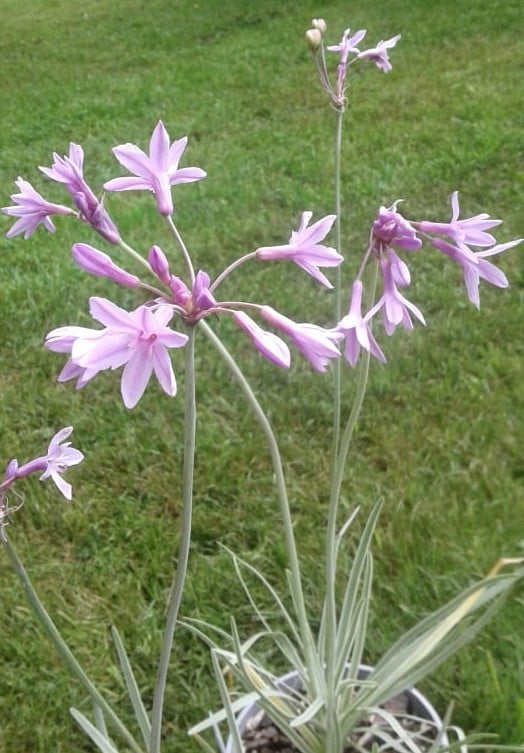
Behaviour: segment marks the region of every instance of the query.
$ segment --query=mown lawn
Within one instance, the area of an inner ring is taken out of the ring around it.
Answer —
[[[424,0],[299,3],[283,0],[149,0],[83,0],[0,0],[0,125],[0,205],[7,206],[19,174],[52,200],[66,201],[58,186],[46,183],[36,168],[67,152],[69,140],[84,145],[87,179],[94,186],[123,173],[110,148],[127,141],[145,146],[159,117],[173,137],[190,136],[184,164],[205,167],[208,179],[175,191],[178,224],[198,263],[213,276],[239,254],[286,239],[305,208],[319,217],[332,211],[332,117],[302,38],[312,16],[325,16],[333,44],[345,27],[367,28],[370,42],[403,33],[388,77],[371,68],[355,79],[344,137],[343,198],[347,285],[356,269],[377,207],[403,197],[406,216],[447,220],[451,190],[459,189],[463,217],[485,211],[505,221],[497,236],[503,242],[522,235],[522,105],[519,84],[521,2],[448,0],[430,5]],[[122,306],[135,306],[136,294],[85,274],[72,265],[68,248],[76,240],[103,246],[85,227],[58,217],[56,237],[39,228],[29,241],[3,239],[12,221],[1,215],[0,463],[39,455],[57,429],[71,423],[87,462],[69,474],[76,491],[70,506],[48,485],[27,481],[25,506],[8,531],[64,635],[112,703],[123,702],[124,692],[114,666],[109,627],[115,623],[126,642],[146,700],[150,700],[179,531],[182,399],[170,400],[152,383],[136,409],[127,412],[118,395],[119,374],[100,374],[83,392],[55,382],[63,360],[40,347],[45,333],[60,324],[87,323],[86,300],[91,294],[111,297]],[[375,543],[376,577],[367,658],[372,663],[402,631],[490,568],[498,557],[524,554],[522,338],[523,284],[522,250],[516,249],[498,260],[512,283],[507,291],[482,286],[480,314],[466,299],[459,271],[430,253],[414,257],[412,298],[424,311],[428,326],[381,339],[389,364],[373,364],[369,390],[344,490],[347,509],[359,502],[365,512],[380,495],[386,502]],[[230,564],[219,542],[248,557],[283,588],[285,559],[270,462],[260,433],[222,363],[201,337],[197,344],[199,410],[194,532],[189,581],[181,612],[226,625],[232,612],[245,632],[254,626]],[[271,417],[282,445],[310,604],[318,604],[322,586],[319,569],[329,470],[331,381],[296,358],[288,374],[261,360],[227,321],[215,328],[239,359]],[[0,559],[1,614],[0,753],[41,753],[92,749],[70,719],[68,706],[91,710],[38,629],[4,557]],[[420,685],[441,711],[453,700],[455,722],[468,730],[494,732],[509,746],[524,742],[523,590],[513,595],[478,639]],[[218,703],[206,650],[182,629],[177,634],[166,709],[165,750],[195,750],[184,731]],[[240,268],[231,297],[266,302],[300,321],[329,322],[332,298],[295,267],[284,265]],[[155,214],[150,195],[110,195],[106,203],[127,241],[144,251],[154,242],[168,249],[170,236]],[[347,371],[343,404],[348,407],[355,378]],[[181,356],[174,354],[182,389]]]

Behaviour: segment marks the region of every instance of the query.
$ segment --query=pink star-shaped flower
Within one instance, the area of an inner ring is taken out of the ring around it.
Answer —
[[[206,177],[206,172],[198,167],[178,168],[179,162],[187,144],[187,137],[176,140],[171,144],[168,132],[160,119],[154,130],[149,143],[149,155],[145,154],[138,146],[128,143],[115,147],[113,152],[118,161],[135,176],[112,179],[104,184],[105,190],[110,191],[141,190],[145,189],[154,192],[159,212],[163,215],[171,215],[173,211],[173,205],[171,193],[171,185],[194,182]]]

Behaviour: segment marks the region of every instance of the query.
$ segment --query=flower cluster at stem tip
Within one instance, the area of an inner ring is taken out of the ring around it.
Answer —
[[[365,634],[366,594],[371,583],[371,560],[363,547],[349,578],[338,624],[335,595],[337,546],[352,521],[356,510],[338,534],[336,528],[346,458],[366,390],[369,356],[386,363],[386,357],[377,332],[381,326],[388,337],[399,327],[412,331],[416,322],[426,324],[422,310],[406,295],[411,284],[411,258],[430,248],[461,268],[468,300],[479,309],[481,279],[499,288],[508,287],[507,276],[489,260],[522,242],[522,238],[499,244],[491,231],[502,223],[484,212],[467,218],[460,218],[459,191],[452,192],[450,219],[444,222],[405,216],[399,210],[402,199],[380,207],[370,225],[368,241],[352,275],[345,309],[340,305],[340,267],[344,260],[340,233],[340,138],[337,141],[335,213],[315,217],[309,209],[302,210],[288,237],[241,254],[214,277],[196,264],[175,222],[172,187],[199,182],[208,176],[201,167],[180,167],[189,140],[185,136],[172,141],[162,120],[157,120],[146,151],[129,141],[113,148],[115,159],[130,174],[106,181],[98,195],[84,178],[84,152],[80,144],[70,143],[67,155],[54,153],[51,167],[39,167],[44,177],[65,187],[70,205],[50,202],[21,176],[15,182],[18,192],[11,195],[12,205],[1,208],[5,214],[14,219],[6,238],[22,235],[27,239],[40,228],[56,233],[54,221],[59,215],[76,217],[110,247],[104,251],[84,241],[72,243],[72,261],[87,273],[135,291],[136,303],[130,311],[99,295],[89,297],[89,313],[98,326],[59,325],[46,334],[45,347],[50,351],[66,355],[57,381],[74,380],[78,390],[103,371],[121,369],[120,392],[126,409],[133,409],[141,399],[153,374],[163,392],[172,397],[178,392],[171,350],[186,349],[183,486],[179,558],[167,609],[165,629],[150,719],[133,687],[130,692],[149,753],[160,753],[164,698],[173,637],[181,602],[191,542],[196,433],[194,335],[199,327],[218,346],[257,416],[269,445],[285,533],[292,604],[297,615],[297,630],[279,598],[276,598],[303,651],[305,668],[314,690],[328,690],[325,702],[327,720],[335,718],[328,707],[334,701],[338,704],[335,687],[350,687],[343,670],[349,666],[348,656],[356,657],[364,645],[357,633]],[[332,361],[343,359],[351,368],[365,355],[357,380],[357,390],[344,433],[340,434],[340,369],[334,368],[334,459],[327,517],[326,580],[328,586],[318,634],[324,643],[317,657],[303,594],[293,522],[277,443],[269,423],[236,363],[204,320],[228,318],[264,359],[285,370],[291,366],[291,345],[317,372],[326,372]],[[330,325],[298,322],[263,301],[239,300],[222,292],[240,266],[257,262],[292,262],[314,280],[314,284],[331,291],[335,287],[336,313]],[[306,35],[320,81],[339,124],[348,105],[349,74],[353,66],[371,63],[381,72],[393,70],[388,54],[400,41],[400,33],[369,48],[362,48],[367,31],[346,29],[337,44],[325,46],[326,22],[315,18]],[[16,459],[9,461],[0,483],[0,543],[10,546],[5,529],[12,514],[24,504],[15,486],[19,480],[37,472],[41,481],[50,478],[68,501],[72,498],[72,487],[63,477],[67,469],[83,461],[83,454],[68,442],[73,427],[62,428],[52,438],[45,454],[20,465]],[[171,257],[157,243],[137,250],[126,242],[106,207],[106,192],[148,191],[158,213],[166,223],[178,251]],[[449,633],[455,642],[454,626],[484,598],[487,583],[470,592],[435,630],[423,628],[412,667],[425,662],[436,644]],[[77,673],[102,716],[110,707],[104,705],[82,671]],[[408,658],[386,675],[393,687],[408,671]],[[363,539],[368,547],[380,505],[372,512]],[[325,736],[332,744],[313,748],[335,751],[337,734]],[[121,662],[127,686],[133,686],[132,672]],[[305,726],[303,711],[288,726]],[[130,749],[141,752],[121,725]],[[336,69],[332,75],[328,65],[330,55],[336,55]],[[228,668],[243,670],[243,655]],[[336,267],[337,283],[333,285],[327,274]],[[266,585],[265,578],[249,565],[246,566]],[[375,685],[356,679],[356,688]],[[260,622],[266,621],[250,597]],[[360,660],[351,658],[352,669],[359,666]],[[278,684],[276,698],[287,686]],[[353,623],[358,641],[347,627]],[[327,240],[332,232],[336,239],[331,246]],[[234,648],[240,647],[235,628]],[[315,700],[305,712],[315,711]],[[75,664],[65,652],[70,667]],[[97,740],[104,736],[96,729]]]
[[[73,431],[73,427],[65,427],[56,433],[51,440],[46,454],[33,459],[20,466],[16,458],[9,461],[0,484],[0,536],[3,536],[3,529],[8,522],[9,515],[21,507],[23,499],[13,492],[17,496],[18,504],[9,507],[8,492],[16,481],[28,476],[33,473],[41,473],[39,478],[42,482],[48,478],[53,480],[59,490],[67,500],[72,500],[72,486],[61,477],[68,467],[79,464],[84,458],[84,454],[71,446],[71,442],[65,442]]]
[[[168,349],[182,348],[188,340],[187,329],[210,315],[229,316],[264,358],[283,368],[290,367],[290,351],[283,334],[317,371],[325,371],[331,359],[341,356],[354,367],[363,348],[380,361],[387,360],[372,331],[372,319],[380,313],[386,334],[391,336],[398,325],[412,330],[414,318],[425,325],[423,312],[402,293],[411,283],[410,270],[400,254],[419,252],[425,242],[461,266],[468,296],[473,305],[479,306],[479,281],[483,279],[498,287],[507,287],[507,277],[487,259],[515,246],[521,239],[498,245],[489,230],[502,222],[483,213],[467,219],[459,219],[458,191],[452,193],[450,222],[407,219],[398,211],[399,200],[380,208],[371,228],[368,245],[352,286],[347,314],[331,327],[296,322],[266,304],[217,298],[219,285],[238,267],[249,260],[291,260],[327,289],[333,287],[321,268],[337,267],[345,260],[339,250],[323,243],[337,219],[333,213],[312,222],[312,211],[303,211],[297,230],[292,231],[287,243],[261,247],[236,259],[212,281],[207,271],[198,272],[173,220],[172,186],[199,181],[207,176],[200,167],[178,167],[188,142],[186,136],[172,142],[162,121],[158,122],[151,135],[148,154],[130,142],[113,148],[114,156],[133,175],[109,180],[104,185],[105,191],[147,190],[153,194],[158,212],[166,219],[180,248],[185,275],[173,274],[167,256],[157,244],[142,255],[125,243],[104,205],[87,183],[83,175],[84,153],[80,146],[71,142],[68,156],[54,155],[52,168],[39,167],[44,176],[65,186],[76,209],[49,202],[21,177],[16,182],[20,192],[12,195],[14,205],[2,208],[5,213],[18,219],[6,234],[30,236],[39,225],[54,233],[53,215],[75,215],[94,229],[109,244],[120,247],[147,270],[141,276],[118,265],[110,255],[86,243],[73,243],[71,256],[78,266],[93,275],[107,278],[120,285],[139,289],[149,297],[132,311],[126,311],[108,299],[90,298],[90,313],[103,329],[72,326],[59,327],[46,334],[45,346],[52,351],[70,354],[58,380],[76,379],[77,388],[83,387],[102,370],[122,368],[121,393],[126,408],[133,408],[141,398],[153,372],[164,392],[173,397],[178,389]],[[346,29],[339,44],[327,46],[326,51],[340,55],[334,84],[329,78],[323,41],[327,24],[316,18],[306,36],[315,58],[320,80],[336,109],[345,107],[348,67],[361,61],[372,61],[384,74],[392,69],[388,53],[400,39],[400,34],[363,51],[360,46],[367,32]],[[382,292],[363,314],[365,267],[375,264],[382,281]],[[251,315],[257,315],[280,334],[264,329]],[[177,321],[182,332],[171,328]]]
[[[369,245],[352,289],[348,314],[331,328],[293,321],[269,306],[251,302],[217,300],[217,288],[234,269],[248,260],[292,260],[324,287],[333,287],[320,268],[339,266],[344,258],[336,249],[323,244],[337,217],[328,215],[311,224],[312,212],[303,211],[298,229],[292,232],[287,244],[261,247],[237,259],[213,281],[205,271],[194,273],[192,261],[188,255],[188,282],[171,272],[169,261],[160,246],[153,245],[142,262],[155,282],[147,281],[116,264],[108,254],[84,242],[72,245],[72,259],[86,271],[128,287],[139,288],[154,296],[129,313],[107,299],[90,298],[90,315],[104,326],[103,330],[69,325],[49,331],[45,343],[50,350],[71,355],[59,376],[60,381],[76,379],[77,389],[86,385],[99,371],[123,367],[121,391],[125,407],[133,408],[142,396],[153,372],[167,395],[176,395],[176,379],[167,349],[184,347],[188,335],[168,327],[174,318],[184,327],[196,325],[199,320],[212,314],[230,316],[263,356],[282,368],[290,367],[290,349],[279,335],[265,330],[246,312],[254,312],[291,342],[317,371],[324,371],[331,359],[341,356],[340,344],[347,362],[354,367],[362,347],[382,362],[386,359],[371,330],[371,319],[381,311],[386,334],[391,335],[399,324],[412,330],[414,317],[424,324],[423,313],[399,291],[411,283],[409,268],[398,252],[418,252],[425,240],[462,267],[469,299],[479,307],[478,281],[482,278],[502,288],[508,285],[505,275],[486,259],[516,245],[520,240],[498,245],[487,230],[501,223],[485,214],[459,220],[458,192],[453,192],[451,222],[409,221],[398,212],[398,199],[389,208],[381,207],[372,225]],[[184,137],[169,145],[169,135],[160,120],[151,136],[149,157],[131,143],[114,148],[118,160],[139,177],[112,179],[105,184],[106,190],[146,189],[153,192],[159,212],[171,219],[173,208],[169,186],[182,182],[193,182],[206,176],[200,168],[178,169],[178,163],[187,141]],[[77,205],[83,203],[82,218],[107,240],[127,248],[108,214],[82,177],[83,150],[71,143],[69,157],[59,158],[55,153],[53,169],[40,168],[48,177],[65,184]],[[30,184],[19,177],[21,193],[11,196],[17,206],[3,208],[5,213],[20,217],[7,235],[24,232],[27,237],[40,225],[54,231],[50,216],[74,211],[46,201]],[[378,265],[384,292],[366,313],[362,314],[363,268],[374,261]],[[346,60],[346,48],[341,44],[341,56]],[[477,252],[469,246],[482,247]]]

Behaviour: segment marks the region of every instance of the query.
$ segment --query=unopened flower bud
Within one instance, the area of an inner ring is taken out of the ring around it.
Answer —
[[[321,18],[319,19],[312,19],[312,20],[311,24],[313,29],[316,29],[320,31],[322,35],[324,35],[327,29],[327,24],[325,20]]]
[[[306,39],[306,43],[312,52],[316,52],[320,46],[322,42],[322,34],[320,30],[315,28],[312,28],[307,31],[305,35]]]

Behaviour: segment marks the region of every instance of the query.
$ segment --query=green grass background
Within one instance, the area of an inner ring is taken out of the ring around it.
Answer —
[[[118,0],[0,0],[0,205],[7,205],[19,174],[55,201],[65,200],[58,186],[45,183],[36,165],[50,165],[53,150],[65,155],[70,140],[84,145],[87,178],[94,187],[121,173],[110,147],[129,140],[144,147],[159,116],[173,137],[190,136],[184,163],[205,167],[208,180],[175,190],[178,224],[198,264],[214,275],[239,254],[286,239],[305,208],[317,217],[332,211],[331,183],[333,115],[317,82],[302,36],[313,16],[325,16],[333,43],[345,27],[367,28],[370,42],[402,32],[388,77],[370,67],[353,81],[345,130],[343,180],[345,280],[348,287],[378,205],[403,197],[407,217],[445,219],[451,190],[460,189],[463,217],[485,211],[506,221],[497,234],[502,242],[522,235],[522,43],[519,32],[524,16],[520,0],[441,0],[299,2],[288,0]],[[63,360],[41,348],[43,334],[57,325],[87,322],[86,300],[91,294],[112,297],[122,306],[136,305],[135,294],[86,275],[72,265],[68,248],[77,240],[102,245],[85,227],[59,217],[56,237],[39,229],[28,242],[0,240],[2,291],[0,298],[0,457],[26,459],[40,453],[56,430],[71,423],[87,462],[69,474],[76,491],[70,506],[36,480],[25,483],[26,504],[8,531],[59,626],[106,696],[129,716],[110,643],[109,626],[115,623],[124,637],[146,699],[149,703],[179,530],[182,399],[170,400],[152,383],[136,410],[126,411],[118,396],[119,374],[102,374],[82,392],[55,382]],[[359,502],[365,512],[379,495],[387,500],[375,542],[376,578],[366,658],[372,663],[402,631],[489,569],[498,556],[524,553],[522,338],[522,251],[517,249],[498,260],[512,282],[507,292],[482,286],[480,314],[466,299],[459,270],[430,252],[412,257],[414,284],[410,296],[424,311],[429,326],[381,340],[390,362],[373,365],[369,391],[344,489],[346,509]],[[225,625],[233,612],[246,634],[254,625],[219,541],[245,555],[283,587],[284,549],[269,460],[261,435],[221,362],[200,338],[197,351],[199,396],[196,503],[189,581],[181,612]],[[319,566],[325,517],[330,443],[330,377],[316,375],[297,357],[288,374],[263,361],[227,321],[216,329],[239,359],[271,417],[281,441],[311,608],[319,603],[322,585]],[[92,750],[67,714],[70,704],[91,711],[35,624],[5,558],[0,558],[0,751],[7,753]],[[420,684],[441,711],[454,700],[456,722],[468,730],[494,731],[508,746],[524,740],[523,591],[514,593],[477,641]],[[182,629],[177,633],[166,705],[165,750],[193,751],[185,729],[218,704],[206,650]],[[245,268],[227,286],[230,295],[269,303],[300,320],[329,321],[332,298],[296,268],[284,264]],[[171,243],[149,194],[108,196],[107,205],[127,240],[141,250]],[[346,372],[343,405],[349,406],[355,377]],[[181,355],[174,355],[181,385]],[[2,235],[12,223],[3,216]]]

